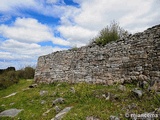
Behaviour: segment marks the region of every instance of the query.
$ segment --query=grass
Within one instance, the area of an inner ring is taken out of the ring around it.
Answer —
[[[34,88],[24,91],[21,89],[27,88],[33,81],[20,80],[20,82],[6,89],[0,91],[0,111],[12,108],[25,109],[14,118],[4,117],[0,118],[2,120],[15,120],[19,119],[24,120],[49,120],[57,114],[53,108],[46,116],[41,115],[45,112],[52,107],[52,101],[57,98],[61,97],[65,99],[65,104],[57,104],[62,109],[66,107],[73,106],[70,112],[65,116],[63,120],[85,120],[87,116],[94,116],[101,119],[101,120],[105,120],[109,119],[109,116],[112,115],[118,116],[122,119],[126,119],[124,116],[128,105],[131,105],[133,102],[137,107],[131,110],[132,113],[136,113],[138,114],[146,112],[152,112],[156,108],[160,108],[160,97],[154,93],[145,93],[142,98],[139,99],[135,97],[133,97],[130,91],[137,86],[129,84],[126,85],[127,89],[125,92],[120,91],[117,89],[118,85],[108,86],[98,85],[94,85],[82,83],[73,84],[65,83],[59,83],[57,82],[49,85],[45,84],[38,85],[38,87]],[[109,92],[117,96],[118,99],[114,99],[107,101],[102,97],[102,94]],[[42,90],[48,91],[48,94],[42,96],[38,93]],[[8,98],[2,98],[14,92],[18,92],[16,95]],[[69,88],[74,87],[76,92],[73,94]],[[43,100],[47,102],[42,105],[41,102]]]

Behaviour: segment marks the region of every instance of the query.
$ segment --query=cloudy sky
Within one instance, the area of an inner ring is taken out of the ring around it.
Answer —
[[[79,47],[87,44],[92,38],[96,36],[101,29],[110,24],[113,20],[118,22],[120,26],[132,33],[138,32],[143,30],[154,25],[160,24],[160,0],[0,0],[0,69],[6,68],[10,66],[13,66],[19,69],[29,65],[30,66],[36,66],[37,58],[42,55],[48,54],[53,52],[61,50],[68,49],[75,46]]]

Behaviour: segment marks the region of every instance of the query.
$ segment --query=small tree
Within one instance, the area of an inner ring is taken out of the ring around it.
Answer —
[[[128,34],[128,32],[121,28],[117,23],[113,21],[110,26],[108,26],[100,31],[99,35],[95,38],[94,37],[94,42],[98,45],[103,46],[112,41],[115,41],[123,37],[124,37],[124,35]]]
[[[35,69],[34,69],[31,67],[25,67],[24,72],[24,78],[27,79],[33,79],[34,77]]]

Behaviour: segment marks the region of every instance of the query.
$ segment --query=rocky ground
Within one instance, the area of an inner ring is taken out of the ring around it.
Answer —
[[[41,85],[33,84],[32,79],[31,81],[21,80],[19,83],[8,88],[0,91],[0,119],[3,120],[48,120],[62,120],[60,119],[67,120],[126,120],[131,119],[136,120],[136,118],[146,120],[155,120],[160,118],[160,93],[158,88],[153,86],[152,87],[146,82],[139,83],[121,84],[115,84],[111,86],[99,85],[88,84],[82,83],[73,84],[65,83],[55,83],[48,85]]]

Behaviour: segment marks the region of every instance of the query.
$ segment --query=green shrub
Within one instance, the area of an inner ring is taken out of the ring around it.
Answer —
[[[18,78],[20,79],[24,79],[24,73],[25,73],[23,69],[18,70],[16,71],[17,73]]]
[[[128,34],[128,32],[121,28],[116,22],[112,22],[110,26],[108,26],[100,31],[99,35],[95,38],[93,40],[97,45],[102,46],[103,46],[112,41],[115,41],[123,37],[123,36]]]
[[[15,69],[10,69],[14,67],[9,67],[9,68],[2,70],[0,71],[2,71],[0,75],[0,89],[4,89],[14,84],[17,84],[18,83],[20,79],[33,79],[34,77],[34,75],[35,69],[31,67],[26,67],[23,69],[15,71]]]
[[[77,46],[73,46],[71,49],[71,50],[76,51],[78,50],[78,47]]]
[[[14,84],[19,82],[19,81],[16,71],[10,70],[12,71],[6,71],[2,74],[0,76],[0,89],[4,89]]]
[[[28,66],[23,69],[18,70],[17,73],[19,78],[22,79],[33,79],[34,77],[35,69],[29,66]]]
[[[27,79],[33,79],[34,77],[35,69],[31,67],[25,67],[24,72],[24,78]]]

